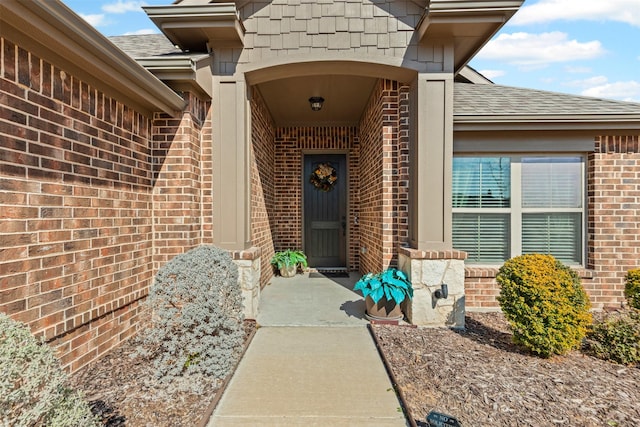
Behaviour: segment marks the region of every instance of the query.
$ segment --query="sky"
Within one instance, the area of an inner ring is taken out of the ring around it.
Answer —
[[[635,102],[640,102],[640,0],[526,0],[523,6],[514,16],[483,48],[469,64],[497,84]],[[142,10],[141,5],[169,5],[174,0],[62,0],[65,4],[85,19],[106,36],[129,34],[155,33],[160,32]]]

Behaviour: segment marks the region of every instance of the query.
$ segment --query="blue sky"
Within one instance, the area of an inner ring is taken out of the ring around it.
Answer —
[[[469,64],[498,84],[546,90],[590,96],[640,102],[640,0],[526,0],[522,8],[482,50]],[[174,0],[62,0],[71,8],[107,36],[113,35],[154,33],[159,31],[141,9],[142,5],[168,5]]]

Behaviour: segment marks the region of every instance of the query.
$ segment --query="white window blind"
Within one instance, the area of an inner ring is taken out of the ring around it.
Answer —
[[[582,250],[581,239],[581,215],[577,213],[537,213],[533,214],[523,214],[522,221],[522,253],[536,253],[551,254],[556,258],[565,263],[572,264],[580,263]]]
[[[581,159],[577,157],[560,157],[556,158],[522,158],[522,208],[581,208],[582,201]]]
[[[535,156],[491,157],[454,156],[453,165],[453,247],[468,253],[467,261],[471,263],[500,263],[523,253],[540,253],[551,254],[563,262],[573,264],[582,264],[583,256],[584,215],[583,210],[584,188],[584,168],[582,156]]]
[[[510,214],[484,214],[462,213],[454,213],[453,218],[453,241],[456,249],[467,252],[467,259],[469,262],[484,263],[499,263],[509,258],[509,230]]]
[[[454,159],[453,178],[453,208],[504,208],[509,207],[510,200],[510,158],[484,158],[458,157]]]

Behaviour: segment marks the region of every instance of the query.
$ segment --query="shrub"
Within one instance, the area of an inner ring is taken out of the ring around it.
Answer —
[[[628,271],[625,278],[625,289],[624,293],[630,306],[640,310],[640,269],[634,269]]]
[[[200,388],[200,380],[203,376],[223,378],[228,374],[239,357],[244,340],[242,295],[238,285],[238,270],[227,251],[211,246],[201,246],[175,257],[160,269],[150,290],[146,305],[152,312],[152,320],[148,328],[141,332],[142,344],[141,355],[152,358],[156,371],[156,376],[161,382],[172,383],[182,378],[189,389],[197,392]]]
[[[630,310],[625,312],[612,314],[602,321],[595,324],[586,341],[586,348],[588,352],[599,358],[610,361],[626,365],[640,363],[640,311],[636,310]]]
[[[530,254],[513,258],[505,263],[500,269],[496,279],[502,287],[498,299],[500,306],[511,326],[515,342],[524,346],[534,353],[544,357],[549,357],[555,354],[563,354],[578,346],[584,337],[591,322],[590,303],[577,274],[550,255]]]
[[[67,387],[67,374],[62,370],[58,361],[49,347],[35,338],[26,325],[13,320],[0,312],[0,426],[41,426],[56,427],[97,426],[98,422],[94,418],[89,407],[80,394]]]

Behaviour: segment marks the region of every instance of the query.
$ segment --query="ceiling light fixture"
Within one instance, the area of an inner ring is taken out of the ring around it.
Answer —
[[[312,110],[315,111],[320,111],[322,108],[324,102],[324,98],[315,96],[308,99]]]

